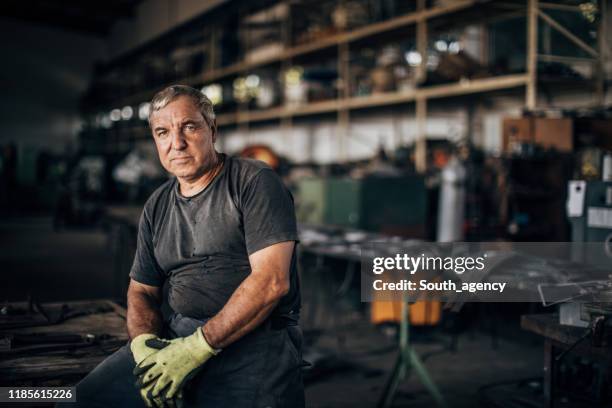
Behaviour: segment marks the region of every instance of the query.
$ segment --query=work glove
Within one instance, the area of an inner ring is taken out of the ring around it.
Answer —
[[[158,351],[158,348],[151,347],[146,344],[146,340],[157,339],[164,341],[158,338],[155,334],[145,333],[139,335],[132,340],[130,346],[134,359],[137,365],[150,355]]]
[[[195,333],[187,337],[174,339],[170,341],[159,341],[152,339],[145,341],[149,347],[159,348],[158,352],[151,354],[138,364],[134,370],[134,374],[140,378],[137,383],[141,388],[141,396],[146,387],[146,403],[160,401],[164,403],[170,402],[174,403],[175,398],[181,399],[180,391],[187,381],[194,377],[202,366],[212,357],[220,352],[212,348],[205,339],[201,328],[198,328]]]
[[[144,359],[157,352],[166,345],[171,343],[171,341],[162,339],[153,334],[148,333],[144,333],[132,339],[130,346],[136,365],[142,362]],[[151,382],[145,386],[142,387],[137,383],[141,395],[146,405],[150,408],[169,406],[173,406],[174,400],[166,404],[160,399],[154,399],[149,397],[148,393],[153,387],[155,383]]]

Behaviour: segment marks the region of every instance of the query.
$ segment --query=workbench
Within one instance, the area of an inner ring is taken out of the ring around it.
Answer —
[[[596,347],[591,344],[591,340],[587,338],[577,343],[589,329],[563,325],[559,324],[559,315],[555,313],[544,314],[524,315],[521,319],[521,328],[544,337],[544,388],[545,408],[555,407],[562,393],[567,393],[567,389],[559,389],[558,370],[560,362],[556,360],[562,352],[572,346],[572,351],[567,354],[577,355],[596,362],[607,372],[607,384],[599,384],[604,388],[612,389],[612,379],[610,375],[612,371],[612,349],[608,347]],[[587,405],[609,407],[612,402],[608,400],[601,405]],[[567,394],[562,396],[566,398]],[[601,398],[609,398],[605,396]]]
[[[108,300],[89,300],[56,303],[34,304],[26,302],[14,303],[3,306],[0,316],[0,386],[72,386],[81,378],[88,373],[103,360],[127,342],[128,338],[125,319],[125,309],[116,303]]]

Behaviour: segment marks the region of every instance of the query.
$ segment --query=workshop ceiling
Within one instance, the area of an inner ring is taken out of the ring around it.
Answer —
[[[96,1],[90,0],[86,1],[78,0],[3,0],[0,4],[0,16],[7,17],[83,33],[103,36],[108,34],[112,25],[122,19],[132,18],[135,14],[135,8],[141,0],[112,0]]]

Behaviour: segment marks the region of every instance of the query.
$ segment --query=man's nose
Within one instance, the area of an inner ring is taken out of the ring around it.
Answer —
[[[173,131],[171,136],[172,136],[171,142],[172,144],[172,148],[176,150],[180,150],[185,148],[187,146],[183,132],[179,129],[180,130]]]

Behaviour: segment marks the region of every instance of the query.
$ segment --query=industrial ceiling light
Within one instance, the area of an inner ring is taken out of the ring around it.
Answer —
[[[116,109],[111,110],[110,115],[110,120],[114,122],[121,120],[121,109],[116,108]]]
[[[144,102],[139,105],[138,114],[138,116],[140,120],[147,120],[149,115],[150,109],[150,103],[148,102]]]
[[[450,53],[457,54],[460,52],[461,48],[461,47],[460,43],[456,41],[453,41],[448,44],[448,52]]]
[[[213,105],[217,105],[222,103],[223,97],[223,92],[221,84],[209,84],[211,85],[204,86],[201,90],[208,98],[212,103]]]
[[[259,87],[260,80],[259,76],[254,74],[250,74],[252,75],[248,75],[245,80],[245,83],[248,88],[256,88],[258,85]]]
[[[130,106],[126,106],[121,109],[121,118],[124,120],[130,120],[133,116],[133,108]]]
[[[442,52],[446,52],[448,49],[448,45],[446,41],[442,40],[439,40],[435,42],[435,47],[437,51]]]
[[[411,50],[412,51],[408,51],[405,55],[405,58],[407,62],[410,66],[419,66],[422,62],[422,58],[421,54],[417,51]]]
[[[112,121],[110,115],[111,114],[103,114],[101,118],[100,124],[102,128],[107,129],[108,129],[112,127]]]

